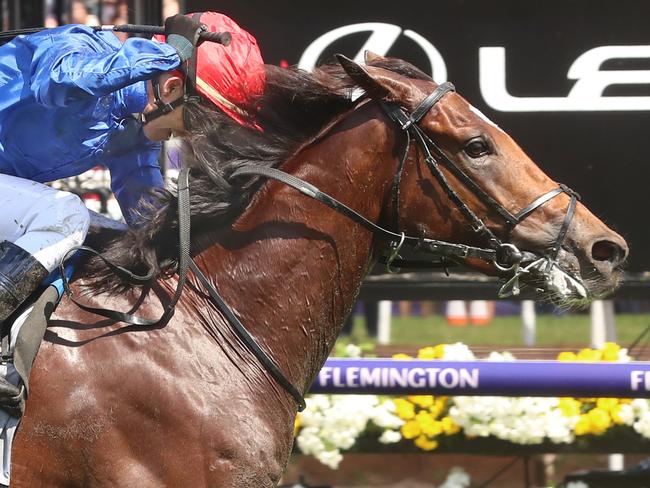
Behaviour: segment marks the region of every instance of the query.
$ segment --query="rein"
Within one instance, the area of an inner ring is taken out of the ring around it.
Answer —
[[[538,197],[516,214],[512,214],[488,194],[447,157],[440,147],[426,135],[417,124],[446,93],[456,90],[451,83],[442,83],[408,116],[399,106],[380,101],[381,106],[391,120],[397,123],[406,134],[405,150],[393,180],[392,201],[396,208],[395,217],[396,229],[399,229],[399,206],[401,177],[413,138],[418,142],[418,146],[425,154],[425,162],[448,196],[468,219],[474,231],[488,241],[487,247],[477,247],[420,237],[410,236],[381,227],[346,205],[307,182],[275,168],[265,168],[247,165],[236,170],[231,176],[259,176],[279,181],[328,206],[374,233],[392,241],[386,267],[396,261],[404,244],[442,258],[474,258],[490,263],[503,272],[511,272],[512,276],[501,288],[499,295],[519,294],[518,278],[523,274],[536,270],[548,273],[557,262],[558,253],[564,241],[579,198],[578,194],[562,185]],[[156,320],[139,317],[132,314],[86,306],[76,301],[65,273],[65,263],[72,253],[79,251],[91,252],[99,257],[117,274],[131,283],[142,285],[154,279],[153,272],[144,276],[138,276],[124,268],[111,263],[97,251],[85,246],[75,247],[64,256],[60,265],[64,288],[69,299],[83,310],[132,325],[153,326],[161,324],[172,316],[186,282],[189,267],[207,291],[213,303],[267,371],[295,400],[301,412],[306,406],[304,396],[284,375],[273,359],[264,352],[190,256],[189,168],[185,168],[179,173],[178,194],[179,237],[178,282],[174,295],[160,318]],[[439,167],[439,161],[486,203],[502,216],[511,230],[539,207],[562,193],[571,196],[564,220],[554,244],[543,256],[520,250],[512,243],[501,241],[465,203],[450,185]],[[523,269],[520,265],[523,261],[533,261]],[[438,158],[433,157],[430,147]]]
[[[171,317],[179,300],[186,282],[188,268],[190,268],[197,278],[206,289],[212,301],[223,314],[238,336],[249,348],[256,358],[260,361],[267,371],[296,401],[299,411],[303,411],[306,407],[304,396],[284,375],[273,359],[264,352],[193,260],[190,255],[190,229],[189,168],[183,168],[179,174],[178,181],[179,248],[178,268],[177,272],[179,277],[174,295],[170,303],[166,306],[162,316],[158,319],[150,319],[114,310],[86,306],[75,299],[65,272],[65,263],[69,258],[71,254],[81,251],[89,252],[99,257],[112,270],[120,277],[131,283],[141,285],[152,280],[154,276],[153,272],[143,276],[137,275],[123,267],[113,264],[97,251],[87,246],[79,246],[72,249],[64,256],[59,266],[65,292],[68,298],[77,306],[85,311],[131,325],[144,326],[154,326],[161,325]]]
[[[447,82],[440,85],[417,106],[410,116],[396,104],[378,101],[384,112],[406,133],[406,145],[393,180],[392,201],[395,211],[395,228],[399,229],[399,209],[401,177],[413,138],[418,142],[418,147],[425,153],[425,163],[445,192],[470,222],[473,231],[487,241],[487,247],[477,247],[420,237],[411,236],[389,230],[372,222],[346,205],[323,192],[311,184],[275,168],[262,168],[251,165],[244,166],[233,173],[232,177],[253,175],[277,180],[326,205],[368,229],[376,235],[388,238],[391,242],[388,256],[385,260],[387,268],[391,272],[390,265],[398,260],[400,250],[405,243],[418,251],[423,251],[439,258],[451,258],[461,259],[474,258],[492,264],[503,273],[511,272],[511,276],[499,291],[499,297],[519,294],[519,277],[536,269],[547,275],[557,263],[558,254],[565,239],[580,195],[562,184],[538,197],[515,215],[510,212],[485,191],[447,156],[441,148],[417,125],[431,109],[447,93],[455,90],[453,83]],[[461,198],[448,182],[439,166],[439,161],[485,203],[499,214],[509,226],[509,232],[539,207],[562,193],[569,195],[570,201],[561,227],[554,244],[543,256],[519,250],[514,244],[500,240]],[[533,261],[532,265],[522,268],[520,263]],[[431,148],[438,158],[433,157]]]

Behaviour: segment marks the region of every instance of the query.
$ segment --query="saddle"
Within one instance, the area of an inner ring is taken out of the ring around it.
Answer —
[[[0,332],[0,374],[4,374],[8,381],[16,386],[20,393],[16,396],[14,391],[4,391],[0,387],[0,408],[12,417],[18,419],[23,415],[26,398],[29,393],[29,377],[32,365],[44,336],[48,321],[63,295],[63,285],[59,272],[55,271],[46,280],[2,325]],[[126,225],[89,210],[91,216],[89,231],[84,244],[95,248],[102,247],[102,244],[117,237],[127,229]],[[73,266],[68,266],[65,271],[68,276],[72,276]]]

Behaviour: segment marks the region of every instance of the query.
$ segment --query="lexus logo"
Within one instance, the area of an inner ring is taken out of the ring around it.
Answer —
[[[430,62],[431,74],[437,83],[447,82],[447,70],[445,62],[438,50],[425,38],[419,34],[409,29],[404,30],[400,26],[384,23],[360,23],[340,27],[324,34],[311,43],[304,52],[299,62],[299,67],[306,70],[312,70],[328,47],[336,41],[353,34],[369,32],[370,36],[353,59],[358,62],[363,62],[364,51],[368,50],[383,56],[387,54],[391,48],[401,36],[407,37],[416,43],[422,50]]]
[[[579,111],[650,111],[650,96],[608,96],[603,94],[611,86],[634,86],[650,84],[650,71],[629,69],[602,69],[605,62],[613,60],[638,59],[650,59],[650,46],[646,45],[596,46],[577,56],[567,71],[567,80],[576,80],[566,96],[542,97],[526,97],[513,95],[507,91],[506,68],[506,47],[479,47],[478,83],[481,94],[487,106],[495,110],[506,112],[556,112]],[[299,63],[300,68],[311,70],[329,47],[337,41],[351,35],[368,32],[369,36],[354,58],[358,62],[363,62],[364,51],[368,50],[385,56],[402,36],[416,43],[429,60],[432,77],[438,84],[447,81],[447,66],[439,51],[423,36],[409,29],[403,29],[397,25],[385,23],[358,23],[337,28],[322,35],[312,42],[303,53]]]

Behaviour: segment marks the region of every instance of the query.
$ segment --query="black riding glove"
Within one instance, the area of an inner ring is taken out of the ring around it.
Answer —
[[[166,42],[176,49],[183,63],[192,57],[201,33],[207,30],[206,26],[188,17],[181,14],[173,15],[165,20],[165,28]]]

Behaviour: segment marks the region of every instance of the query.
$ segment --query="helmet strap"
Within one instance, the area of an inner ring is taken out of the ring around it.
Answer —
[[[157,108],[151,112],[139,114],[139,120],[144,126],[153,120],[169,113],[179,106],[184,105],[190,98],[199,99],[196,87],[196,78],[197,56],[198,49],[195,49],[191,58],[187,60],[184,67],[182,68],[185,73],[185,81],[183,86],[184,92],[183,96],[170,103],[163,102],[161,98],[160,91],[159,77],[152,79],[153,92],[155,100],[154,102]],[[193,20],[199,22],[202,13],[198,12],[193,15]]]
[[[166,103],[161,99],[160,90],[160,86],[158,78],[154,78],[152,81],[152,85],[154,97],[154,102],[157,108],[150,112],[139,114],[140,122],[145,125],[154,120],[173,111],[176,108],[182,105],[187,101],[188,97],[185,92],[182,96],[170,103]]]

